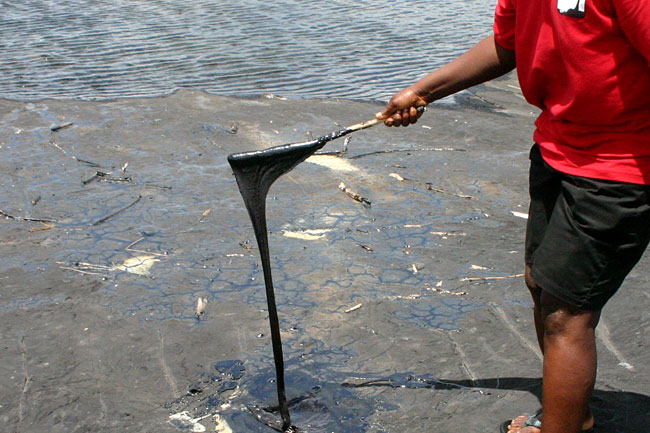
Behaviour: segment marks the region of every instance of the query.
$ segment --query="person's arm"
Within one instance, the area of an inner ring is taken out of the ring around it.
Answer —
[[[616,11],[616,15],[622,29],[627,38],[635,49],[643,56],[644,56],[650,65],[650,2],[646,1],[630,0],[615,0],[613,3]]]
[[[414,84],[395,94],[390,100],[382,112],[376,114],[388,126],[407,126],[417,121],[421,114],[415,107],[424,106],[438,99],[487,81],[505,74],[515,68],[515,55],[514,51],[504,49],[496,43],[493,35],[485,38],[465,53],[450,63],[430,73]]]

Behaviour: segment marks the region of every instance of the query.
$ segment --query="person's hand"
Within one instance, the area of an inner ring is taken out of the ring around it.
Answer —
[[[386,126],[407,126],[416,123],[422,112],[417,110],[416,107],[426,106],[427,102],[425,98],[417,93],[417,91],[410,86],[394,95],[383,110],[375,115],[379,120],[383,120]]]

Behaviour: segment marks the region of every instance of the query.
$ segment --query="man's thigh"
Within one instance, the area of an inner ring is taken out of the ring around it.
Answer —
[[[600,310],[618,289],[629,272],[642,256],[650,239],[650,186],[598,180],[565,175],[547,166],[543,170],[551,169],[551,174],[546,174],[550,181],[534,192],[533,171],[531,166],[531,206],[527,231],[527,263],[531,265],[531,277],[541,289],[577,308],[589,310]]]

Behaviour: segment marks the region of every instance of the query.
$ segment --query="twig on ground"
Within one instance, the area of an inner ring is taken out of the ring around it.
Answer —
[[[135,185],[138,183],[134,182],[130,176],[119,177],[115,177],[107,176],[105,178],[101,179],[102,181],[110,183],[127,183]]]
[[[100,265],[84,262],[74,262],[71,264],[65,262],[57,261],[55,263],[60,265],[75,266],[77,267],[72,269],[93,270],[105,270],[110,271],[115,269],[104,265]]]
[[[464,291],[456,292],[438,287],[426,287],[427,292],[428,291],[432,291],[437,293],[446,294],[457,296],[463,296],[468,294],[468,292]]]
[[[440,193],[454,196],[465,199],[470,199],[474,200],[477,198],[469,195],[453,193],[442,189],[436,188],[430,183],[426,183],[427,187],[428,190]]]
[[[240,242],[239,245],[243,248],[244,248],[249,252],[254,248],[251,246],[249,241],[244,241],[246,242]]]
[[[18,221],[40,222],[43,223],[54,223],[58,222],[56,220],[48,219],[33,218],[16,216],[11,215],[7,213],[2,210],[0,210],[0,216],[4,216],[5,218],[12,219]]]
[[[44,231],[52,229],[54,226],[53,224],[49,224],[49,225],[42,223],[40,224],[44,224],[40,227],[31,228],[27,231],[32,232]]]
[[[435,151],[462,151],[462,152],[466,151],[465,149],[447,148],[411,148],[409,149],[392,149],[375,151],[357,155],[349,156],[348,159],[356,159],[364,157],[369,156],[380,154],[385,154],[403,152],[412,152]]]
[[[19,401],[18,416],[18,424],[15,431],[19,431],[21,425],[23,420],[24,414],[24,409],[25,397],[31,380],[27,370],[27,355],[26,346],[24,342],[24,336],[22,336],[19,342],[20,352],[21,350],[22,365],[24,380],[23,386],[21,394]]]
[[[432,183],[428,182],[424,182],[407,178],[405,178],[397,173],[390,173],[389,176],[396,179],[400,182],[406,182],[404,181],[412,182],[418,184],[424,185],[428,188],[426,189],[432,191],[439,193],[450,195],[461,198],[466,199],[477,199],[475,197],[468,195],[450,192],[439,188],[435,188]]]
[[[142,184],[144,187],[160,189],[164,189],[171,190],[172,188],[171,186],[157,185],[149,183],[146,183]]]
[[[496,276],[492,277],[488,276],[478,277],[474,277],[464,278],[460,281],[474,282],[478,281],[499,280],[514,278],[523,277],[525,273],[518,273],[520,274],[515,274],[507,276]]]
[[[367,199],[348,188],[345,184],[346,183],[341,182],[338,187],[341,191],[342,191],[348,196],[354,200],[359,202],[367,206],[371,206],[371,202]]]
[[[66,122],[64,123],[59,125],[53,126],[49,129],[53,132],[55,132],[65,128],[73,125],[73,123],[71,122]]]
[[[53,140],[50,141],[50,142],[53,146],[59,150],[64,154],[67,155],[67,152],[61,147]]]
[[[91,161],[79,158],[75,156],[72,156],[73,159],[81,163],[86,164],[92,167],[97,168],[101,167],[101,165]]]
[[[100,273],[86,271],[79,269],[74,268],[65,266],[60,266],[60,269],[69,270],[79,273],[87,275],[96,275],[101,276],[105,278],[108,278],[108,276]]]
[[[136,200],[125,207],[105,217],[104,217],[97,221],[91,224],[91,226],[95,226],[99,225],[103,223],[109,219],[125,211],[130,208],[136,204],[141,200],[142,196],[138,196]]]
[[[357,310],[362,307],[362,303],[361,303],[354,305],[355,306],[349,308],[345,310],[344,309],[344,313],[349,313],[354,311]]]
[[[148,251],[131,248],[135,245],[144,239],[146,239],[144,237],[140,237],[140,238],[135,241],[134,241],[128,245],[125,249],[126,251],[139,253],[163,257],[167,257],[167,254],[163,253],[159,253]]]
[[[204,218],[208,216],[211,212],[212,210],[213,209],[209,208],[208,209],[204,211],[199,219],[199,222],[202,222]]]

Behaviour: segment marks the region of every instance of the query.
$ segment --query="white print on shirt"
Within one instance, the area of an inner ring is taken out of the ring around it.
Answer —
[[[583,18],[585,15],[585,6],[586,0],[557,0],[557,8],[560,13],[569,16],[577,18]]]

